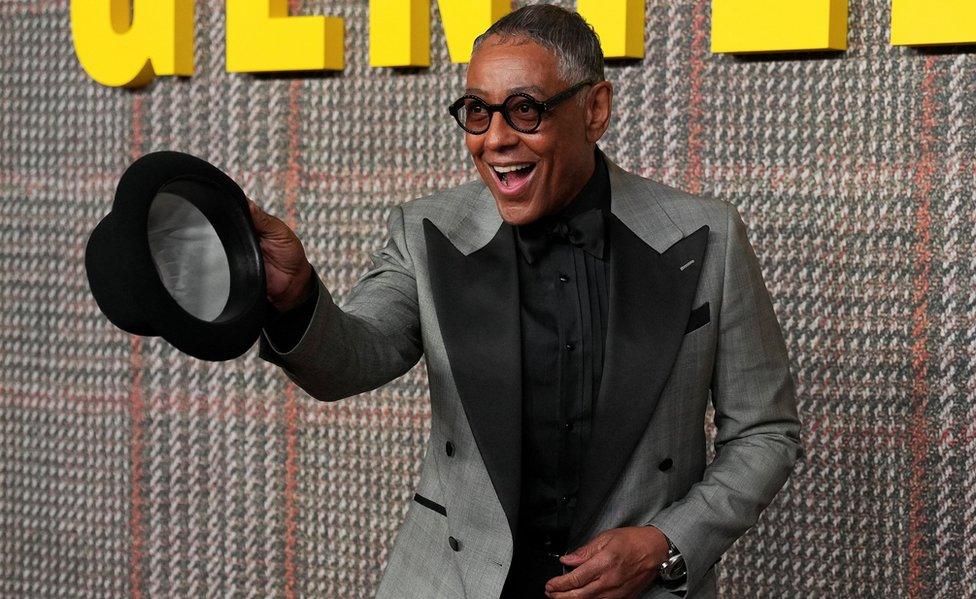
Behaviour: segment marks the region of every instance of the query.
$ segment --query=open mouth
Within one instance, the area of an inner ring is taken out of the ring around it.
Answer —
[[[514,193],[520,190],[530,178],[535,167],[535,163],[524,163],[504,166],[496,165],[492,165],[491,168],[499,183],[499,187],[504,191],[510,193]]]

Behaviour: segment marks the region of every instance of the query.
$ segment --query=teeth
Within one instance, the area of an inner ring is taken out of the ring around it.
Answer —
[[[500,174],[504,174],[532,166],[531,164],[519,164],[521,165],[503,166],[491,166],[495,171]]]

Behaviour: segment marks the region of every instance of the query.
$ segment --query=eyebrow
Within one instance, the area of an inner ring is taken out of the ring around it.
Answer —
[[[535,93],[541,95],[545,92],[539,86],[532,85],[530,86],[522,86],[509,89],[507,94],[520,93]],[[475,95],[479,94],[482,95],[487,95],[485,91],[477,88],[466,88],[465,93]]]

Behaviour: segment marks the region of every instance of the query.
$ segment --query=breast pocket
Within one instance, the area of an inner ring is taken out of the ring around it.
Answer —
[[[692,310],[684,333],[687,334],[704,326],[710,322],[710,306],[709,302],[705,302],[700,306]]]

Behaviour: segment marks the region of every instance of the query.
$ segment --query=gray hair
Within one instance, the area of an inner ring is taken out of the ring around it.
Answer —
[[[556,55],[558,73],[561,78],[572,84],[587,80],[597,82],[605,80],[603,52],[597,35],[593,29],[578,13],[550,4],[537,4],[523,7],[508,14],[497,21],[474,40],[473,52],[489,37],[498,35],[502,42],[517,42],[532,41],[552,51]]]

